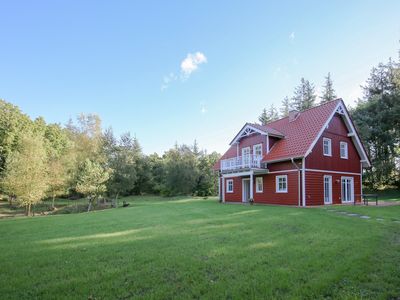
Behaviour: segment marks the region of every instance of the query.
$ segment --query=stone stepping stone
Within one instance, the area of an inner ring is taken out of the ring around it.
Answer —
[[[372,217],[368,216],[362,215],[364,216],[360,216],[360,218],[365,219],[369,219]]]
[[[400,223],[400,220],[395,220],[392,222],[399,223]]]
[[[352,217],[356,216],[359,216],[359,214],[353,213],[349,213],[348,216],[354,216]]]
[[[385,219],[381,218],[376,218],[377,221],[383,221]]]

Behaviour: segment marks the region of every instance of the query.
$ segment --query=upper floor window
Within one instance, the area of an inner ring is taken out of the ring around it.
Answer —
[[[256,177],[256,193],[262,193],[263,191],[263,178],[261,177]]]
[[[288,189],[287,180],[287,175],[278,175],[280,176],[276,176],[276,192],[279,193],[287,193]]]
[[[227,193],[233,193],[233,180],[231,179],[229,179],[225,182],[227,183],[226,190]]]
[[[332,150],[331,143],[331,139],[327,138],[324,137],[323,140],[323,154],[326,156],[332,156]]]
[[[262,156],[262,144],[257,144],[253,146],[253,155],[258,156]]]
[[[348,159],[348,146],[347,142],[340,142],[340,157],[344,159]]]

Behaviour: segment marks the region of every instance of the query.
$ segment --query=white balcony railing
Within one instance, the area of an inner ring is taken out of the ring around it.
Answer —
[[[243,156],[239,156],[232,158],[221,160],[221,171],[229,171],[241,169],[256,168],[261,168],[261,164],[262,156],[258,155],[251,154]]]

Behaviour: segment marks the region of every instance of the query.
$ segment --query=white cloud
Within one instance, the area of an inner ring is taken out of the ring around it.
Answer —
[[[291,34],[289,36],[290,41],[294,41],[295,37],[295,32],[291,32]]]
[[[189,53],[186,58],[182,61],[180,67],[181,69],[181,73],[184,79],[188,79],[191,74],[192,73],[197,70],[199,65],[205,63],[207,63],[207,59],[205,55],[204,54],[200,52],[195,52],[197,53]]]
[[[165,76],[164,75],[163,81],[161,85],[161,91],[163,91],[169,87],[170,83],[176,80],[177,80],[178,77],[172,72],[169,75]]]
[[[186,58],[181,62],[180,67],[180,77],[182,81],[187,80],[193,72],[197,70],[199,65],[205,63],[207,63],[207,57],[201,52],[194,52],[196,53],[191,53],[187,54]],[[171,72],[171,73],[163,78],[161,86],[161,91],[165,90],[169,87],[171,83],[179,79],[178,78],[178,77],[175,73]]]

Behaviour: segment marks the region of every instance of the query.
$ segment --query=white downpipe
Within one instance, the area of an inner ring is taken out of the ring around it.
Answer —
[[[306,205],[306,201],[305,184],[305,158],[303,158],[302,161],[302,206],[305,207]]]
[[[300,177],[301,172],[300,168],[298,166],[294,161],[294,158],[291,158],[291,161],[293,165],[297,168],[298,172],[297,171],[298,179],[298,205],[300,208],[301,204],[301,179],[300,181],[301,175]]]
[[[362,202],[363,186],[363,164],[364,163],[360,162],[360,192],[361,196],[360,203]]]
[[[226,178],[222,177],[222,202],[225,203],[225,179]]]
[[[221,178],[220,174],[218,174],[218,197],[221,202],[222,200],[221,186],[221,182],[222,176]]]

